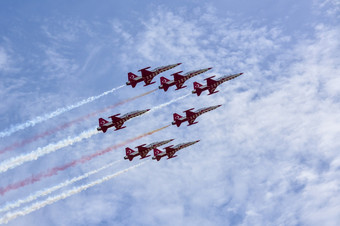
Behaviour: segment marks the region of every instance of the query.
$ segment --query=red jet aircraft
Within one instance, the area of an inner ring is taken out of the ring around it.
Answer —
[[[197,117],[202,114],[215,109],[221,106],[222,105],[215,105],[217,106],[213,106],[199,109],[195,112],[191,111],[195,108],[187,109],[189,110],[183,111],[186,113],[186,117],[184,117],[176,113],[173,114],[174,122],[173,120],[172,125],[177,125],[178,128],[183,122],[188,121],[188,126],[198,123],[199,122],[194,122]]]
[[[178,155],[174,155],[175,153],[181,149],[185,148],[196,143],[200,141],[201,140],[199,140],[195,141],[186,143],[182,143],[177,145],[173,147],[173,145],[169,146],[165,148],[165,152],[163,152],[156,148],[154,148],[154,157],[151,158],[154,160],[156,159],[158,161],[162,158],[166,156],[168,156],[167,160],[168,159],[173,158],[177,156]]]
[[[108,121],[102,118],[99,118],[99,127],[96,129],[99,131],[103,131],[104,133],[106,132],[108,128],[113,127],[113,126],[116,127],[115,131],[121,129],[125,128],[127,126],[122,127],[125,121],[143,114],[150,110],[151,109],[147,109],[145,110],[139,110],[128,113],[120,117],[116,117],[121,114],[117,114],[109,117],[107,117],[111,119],[111,122]]]
[[[170,76],[174,76],[174,80],[170,80],[164,77],[162,77],[160,78],[161,86],[159,86],[159,89],[163,89],[166,92],[170,86],[176,85],[177,89],[175,90],[178,90],[186,87],[188,86],[183,86],[184,82],[189,79],[195,76],[205,72],[213,68],[205,68],[207,69],[203,69],[187,72],[186,74],[182,75],[178,74],[184,71],[180,71],[173,74]]]
[[[126,85],[130,85],[134,88],[135,87],[137,83],[144,81],[145,83],[144,87],[145,86],[155,83],[156,82],[151,82],[154,77],[159,74],[163,72],[171,69],[181,64],[182,63],[179,63],[175,64],[164,66],[159,67],[152,70],[146,70],[150,68],[151,67],[147,67],[139,70],[140,71],[142,75],[140,76],[138,76],[131,72],[128,73],[128,82],[126,82]]]
[[[123,158],[125,159],[129,159],[131,162],[133,159],[133,158],[139,155],[141,156],[140,160],[141,159],[151,156],[146,154],[150,153],[148,152],[151,150],[158,147],[168,143],[174,140],[175,139],[169,139],[171,140],[167,140],[159,142],[155,142],[150,144],[146,146],[145,145],[147,144],[143,144],[136,147],[138,150],[139,151],[135,151],[133,150],[128,147],[126,149],[126,156]]]
[[[203,91],[208,90],[209,90],[209,95],[219,92],[214,90],[218,87],[217,86],[224,82],[228,81],[237,77],[243,74],[244,73],[239,73],[237,74],[231,75],[227,75],[222,77],[217,80],[213,80],[212,78],[216,76],[213,76],[205,79],[203,79],[207,81],[207,85],[203,85],[197,82],[195,82],[193,83],[194,87],[194,91],[192,91],[193,94],[197,93],[197,96],[200,96]]]

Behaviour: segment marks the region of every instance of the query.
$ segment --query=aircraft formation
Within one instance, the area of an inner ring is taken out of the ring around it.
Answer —
[[[126,146],[126,155],[124,159],[131,161],[138,156],[142,159],[150,157],[149,152],[153,150],[154,155],[151,159],[159,161],[164,157],[168,159],[176,157],[175,153],[182,149],[197,143],[199,140],[168,146],[164,148],[164,151],[157,149],[161,146],[173,141],[175,139],[163,140],[165,141],[154,142],[148,145],[144,144],[137,146],[136,151]],[[181,65],[181,63],[174,64],[158,67],[152,70],[148,67],[138,70],[142,74],[139,76],[131,72],[128,73],[128,80],[125,85],[135,88],[138,83],[144,82],[144,86],[148,86],[157,82],[151,80],[159,74]],[[149,111],[150,109],[140,110],[130,112],[118,117],[121,114],[116,114],[108,117],[112,121],[108,121],[102,118],[99,118],[99,127],[96,129],[104,133],[111,127],[115,127],[115,131],[125,128],[127,127],[122,125],[130,119],[141,115]],[[184,84],[187,80],[212,69],[211,67],[202,69],[190,71],[181,76],[182,71],[171,74],[173,77],[173,81],[164,77],[160,77],[160,85],[158,88],[167,92],[171,86],[176,86],[176,90],[185,88]],[[214,76],[206,78],[206,85],[203,85],[197,82],[193,82],[193,89],[192,94],[197,94],[198,97],[206,90],[208,90],[208,95],[211,95],[220,91],[215,91],[218,86],[225,82],[233,79],[243,74],[243,72],[231,75],[226,75],[214,80]],[[176,113],[173,114],[173,120],[172,125],[179,127],[182,123],[187,121],[189,126],[196,124],[195,120],[200,115],[216,109],[222,105],[214,105],[216,106],[204,107],[193,112],[194,108],[189,109],[184,111],[185,116],[182,116]]]

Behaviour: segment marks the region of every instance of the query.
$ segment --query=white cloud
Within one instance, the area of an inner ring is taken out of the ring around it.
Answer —
[[[223,103],[223,107],[198,117],[199,124],[190,127],[170,128],[140,142],[176,138],[174,144],[190,140],[201,139],[199,143],[179,152],[176,159],[153,162],[114,181],[89,191],[80,198],[74,198],[68,202],[61,202],[45,211],[31,217],[44,215],[59,224],[85,223],[100,224],[104,218],[112,224],[183,225],[281,225],[294,225],[298,224],[319,225],[325,222],[331,225],[340,221],[336,211],[340,200],[338,177],[340,157],[337,151],[339,147],[339,88],[337,75],[339,70],[339,30],[322,24],[315,27],[314,37],[302,38],[285,35],[279,28],[257,25],[253,22],[246,23],[216,17],[213,13],[197,10],[188,18],[184,11],[179,13],[160,9],[151,14],[149,18],[142,19],[143,26],[134,34],[121,23],[113,23],[113,29],[120,35],[122,67],[137,67],[150,64],[157,66],[169,63],[183,62],[179,70],[186,71],[213,65],[213,71],[189,80],[187,89],[179,91],[170,90],[166,93],[160,92],[125,108],[139,108],[147,104],[154,105],[192,91],[192,81],[200,81],[212,74],[223,75],[228,73],[245,72],[242,76],[218,87],[219,94],[197,97],[193,95],[159,113],[145,116],[142,121],[136,120],[133,129],[114,134],[114,140],[109,134],[94,139],[90,145],[95,146],[135,135],[137,131],[170,122],[172,113],[182,111],[192,107],[200,107]],[[61,208],[67,216],[60,218],[53,217]],[[89,203],[84,210],[79,203]],[[116,155],[122,158],[123,149]],[[295,45],[291,44],[290,40],[296,40]],[[105,209],[113,210],[108,214]],[[167,78],[170,73],[163,73]]]
[[[340,142],[336,138],[340,136],[339,87],[338,73],[340,63],[339,54],[339,30],[325,25],[315,26],[315,38],[286,37],[278,28],[260,27],[221,20],[210,15],[208,21],[201,17],[191,20],[182,15],[160,10],[149,20],[144,21],[145,30],[140,32],[134,39],[135,45],[127,46],[125,54],[130,64],[143,60],[158,62],[158,63],[182,60],[184,71],[212,65],[216,74],[221,75],[231,72],[245,71],[245,75],[219,87],[220,93],[210,97],[192,97],[176,106],[177,112],[195,106],[206,106],[225,102],[224,108],[210,112],[198,119],[199,123],[194,129],[188,128],[181,129],[182,139],[192,139],[196,136],[202,138],[202,142],[195,147],[179,152],[180,158],[153,165],[136,180],[128,179],[131,186],[141,186],[135,196],[131,213],[136,222],[149,224],[160,222],[170,225],[176,215],[176,223],[195,224],[196,220],[204,218],[225,225],[242,224],[246,225],[283,224],[311,224],[319,225],[324,220],[331,225],[340,220],[335,210],[338,206],[329,197],[339,201],[340,195],[336,169],[328,167],[335,158],[338,162]],[[286,48],[292,38],[297,39],[297,44]],[[203,75],[191,80],[199,81],[209,75]],[[133,59],[136,51],[144,58]],[[321,180],[324,174],[328,175],[327,181]],[[157,167],[158,173],[154,172],[153,167]],[[313,192],[314,187],[320,192]],[[224,199],[224,204],[218,203]],[[171,91],[165,95],[172,95]],[[169,131],[168,136],[173,136]]]
[[[0,70],[5,70],[7,67],[8,61],[8,57],[4,49],[0,47]]]
[[[317,0],[319,1],[315,1],[315,3],[322,12],[326,11],[326,14],[329,16],[336,17],[334,18],[339,18],[340,14],[340,1],[338,0]]]
[[[4,73],[7,72],[16,72],[19,70],[16,68],[14,68],[14,60],[12,55],[13,52],[7,43],[3,46],[0,45],[0,72]],[[4,37],[5,41],[9,41],[5,38]]]

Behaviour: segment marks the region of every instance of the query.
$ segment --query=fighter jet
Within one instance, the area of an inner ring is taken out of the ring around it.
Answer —
[[[99,118],[99,126],[97,129],[97,131],[103,131],[104,134],[106,132],[108,128],[113,127],[113,126],[116,127],[115,131],[121,129],[125,128],[127,126],[121,126],[123,125],[125,121],[143,114],[150,110],[151,109],[147,109],[145,110],[141,110],[133,111],[124,115],[120,117],[116,117],[120,115],[121,114],[117,114],[109,117],[107,117],[111,119],[111,122],[108,121],[102,118]]]
[[[150,68],[151,67],[147,67],[139,70],[141,72],[141,76],[138,76],[131,72],[128,73],[128,82],[126,82],[126,85],[130,85],[134,88],[135,87],[137,83],[144,81],[145,85],[143,86],[146,86],[154,83],[156,82],[151,82],[154,77],[159,74],[163,72],[171,69],[181,64],[182,63],[176,63],[178,64],[174,64],[165,66],[158,67],[152,70],[146,70]]]
[[[175,90],[178,90],[186,87],[188,86],[183,86],[184,82],[189,79],[195,76],[205,72],[213,68],[204,68],[206,69],[202,69],[188,72],[186,74],[182,75],[178,74],[184,71],[180,71],[170,75],[173,76],[174,76],[174,80],[170,80],[164,77],[162,77],[160,78],[161,86],[159,86],[159,89],[163,89],[166,92],[170,86],[176,85],[177,89]]]
[[[131,162],[133,159],[133,158],[139,155],[141,156],[140,160],[141,159],[151,156],[146,154],[150,153],[148,152],[151,150],[158,147],[168,143],[174,140],[175,139],[169,139],[171,140],[167,140],[159,142],[155,142],[150,144],[146,146],[145,145],[147,144],[143,144],[136,147],[138,150],[139,151],[135,151],[133,150],[128,147],[126,149],[126,156],[123,158],[125,159],[129,159]]]
[[[193,94],[197,93],[197,96],[200,96],[203,91],[208,90],[209,90],[209,95],[219,92],[214,90],[218,87],[217,86],[224,82],[228,81],[237,77],[243,74],[244,73],[239,73],[237,74],[231,75],[227,75],[215,80],[211,79],[216,76],[213,76],[205,79],[203,79],[207,81],[207,85],[203,85],[197,82],[195,82],[193,83],[194,87],[194,91],[192,91]]]
[[[154,157],[151,158],[154,160],[156,159],[158,161],[162,158],[166,156],[168,156],[167,160],[168,159],[173,158],[177,156],[178,155],[174,155],[175,153],[181,149],[185,148],[196,143],[200,141],[201,140],[196,140],[196,141],[184,143],[179,144],[175,146],[172,145],[165,148],[165,152],[163,152],[156,148],[154,148]]]
[[[176,113],[173,114],[174,122],[173,120],[172,125],[177,125],[178,128],[183,122],[188,121],[188,126],[198,123],[199,122],[194,122],[197,117],[202,114],[215,109],[221,106],[222,105],[215,105],[217,106],[213,106],[199,109],[198,110],[194,112],[192,111],[194,108],[189,109],[183,112],[187,113],[186,114],[186,117],[184,117]]]

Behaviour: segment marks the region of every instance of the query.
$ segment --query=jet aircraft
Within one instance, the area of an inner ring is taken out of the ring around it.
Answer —
[[[164,77],[162,77],[160,78],[161,86],[159,86],[159,89],[163,89],[166,92],[170,86],[176,85],[177,88],[175,89],[178,90],[186,87],[188,86],[183,86],[184,82],[189,79],[200,74],[212,69],[213,68],[204,68],[206,69],[202,69],[188,72],[187,73],[183,75],[179,74],[184,71],[180,71],[170,75],[174,77],[174,80],[170,80]]]
[[[133,150],[128,147],[126,149],[126,156],[123,158],[125,159],[129,159],[131,162],[133,159],[133,158],[139,155],[141,156],[140,160],[141,159],[151,156],[146,154],[150,153],[148,152],[151,150],[158,147],[168,143],[174,140],[175,139],[169,139],[171,140],[167,140],[159,142],[155,142],[150,144],[146,146],[145,145],[147,144],[143,144],[136,147],[139,150],[135,151]]]
[[[144,81],[145,85],[143,86],[146,86],[154,83],[156,82],[151,82],[154,77],[159,74],[163,72],[171,69],[181,64],[182,63],[176,63],[178,64],[174,64],[165,66],[158,67],[152,70],[146,70],[150,68],[151,67],[147,67],[139,70],[141,72],[141,76],[138,76],[131,72],[128,73],[128,82],[126,82],[126,85],[130,85],[134,88],[137,84],[138,83]]]
[[[184,143],[179,144],[175,146],[172,145],[165,148],[165,152],[163,152],[156,148],[154,148],[154,155],[152,158],[153,160],[157,160],[158,161],[162,158],[166,156],[168,156],[167,160],[168,159],[173,158],[177,156],[178,155],[174,155],[175,153],[181,149],[185,148],[196,143],[200,141],[201,140],[197,140],[195,141]]]
[[[114,126],[116,128],[115,131],[121,129],[125,128],[127,126],[121,126],[125,123],[124,122],[130,119],[141,115],[145,113],[151,109],[147,109],[145,110],[141,110],[133,111],[124,115],[120,117],[117,117],[121,114],[117,114],[109,117],[107,117],[111,119],[111,122],[108,121],[102,118],[99,118],[99,127],[96,129],[99,131],[103,131],[104,133],[108,130],[107,129]]]
[[[173,120],[172,125],[177,125],[178,128],[183,122],[188,121],[188,126],[198,123],[199,122],[194,122],[197,117],[202,114],[215,109],[221,106],[222,105],[215,105],[217,106],[213,106],[199,109],[194,112],[192,111],[194,108],[189,109],[183,112],[187,113],[186,114],[186,117],[184,117],[176,113],[173,114],[174,122]]]
[[[194,87],[194,89],[192,92],[194,95],[196,92],[197,96],[200,96],[203,91],[208,90],[209,90],[209,95],[219,92],[220,91],[215,91],[218,85],[222,84],[224,82],[228,81],[237,77],[243,74],[244,73],[240,73],[232,75],[227,75],[220,78],[216,80],[211,79],[216,76],[212,76],[208,78],[204,79],[205,80],[207,81],[207,85],[203,85],[197,82],[195,82],[193,83]]]

